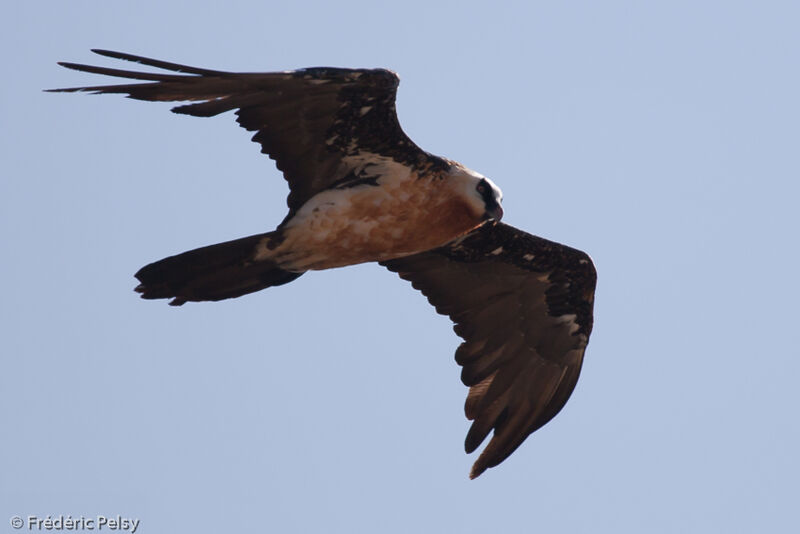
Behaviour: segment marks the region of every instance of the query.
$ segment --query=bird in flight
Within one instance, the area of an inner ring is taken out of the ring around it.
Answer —
[[[395,105],[399,77],[389,70],[320,67],[269,73],[237,73],[197,68],[113,51],[93,50],[96,54],[160,69],[169,73],[124,70],[63,62],[58,64],[74,70],[136,80],[132,83],[57,89],[53,92],[120,93],[137,100],[185,102],[171,110],[176,113],[208,118],[234,109],[238,124],[249,131],[289,182],[288,213],[275,230],[185,252],[147,265],[134,274],[140,283],[135,289],[146,299],[171,299],[170,305],[232,298],[293,281],[308,271],[377,261],[422,292],[439,313],[449,316],[463,341],[454,354],[468,392],[464,412],[472,423],[465,441],[466,453],[474,452],[491,432],[492,437],[471,468],[471,479],[502,462],[532,433],[552,419],[564,406],[576,385],[592,326],[596,271],[589,256],[578,250],[537,237],[500,222],[502,193],[492,181],[456,162],[424,152],[400,128]]]

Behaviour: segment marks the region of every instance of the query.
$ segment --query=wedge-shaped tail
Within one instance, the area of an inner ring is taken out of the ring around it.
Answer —
[[[178,306],[188,301],[215,301],[237,297],[273,286],[285,284],[301,276],[304,272],[293,272],[282,269],[270,260],[254,260],[256,249],[277,236],[273,231],[196,249],[149,264],[138,271],[135,276],[141,283],[136,289],[144,299],[172,298],[170,305]]]

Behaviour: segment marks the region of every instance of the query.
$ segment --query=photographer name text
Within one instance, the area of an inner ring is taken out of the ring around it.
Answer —
[[[64,515],[40,517],[29,514],[26,519],[16,515],[10,519],[12,527],[18,530],[23,528],[28,531],[54,530],[59,531],[83,530],[98,531],[126,531],[132,534],[136,532],[140,523],[140,519],[126,518],[120,515],[110,516],[99,515],[92,517]]]

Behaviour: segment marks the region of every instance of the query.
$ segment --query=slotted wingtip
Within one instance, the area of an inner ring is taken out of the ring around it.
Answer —
[[[56,63],[62,67],[73,70],[81,71],[82,69],[81,68],[83,65],[71,62],[60,61]]]
[[[141,63],[140,59],[150,59],[124,52],[115,51],[107,49],[96,48],[92,48],[90,51],[101,56],[128,61],[139,63]]]
[[[93,67],[81,64],[69,62],[59,61],[56,65],[72,70],[83,72],[92,72]],[[43,89],[44,92],[90,92],[95,90],[97,88],[91,87],[69,87],[65,88]]]
[[[148,60],[151,58],[147,58],[133,54],[122,52],[105,49],[93,48],[89,50],[94,53],[102,56],[126,61],[130,61],[136,63],[146,64],[147,63],[141,60]]]
[[[484,449],[479,456],[472,466],[469,476],[470,480],[473,480],[478,477],[488,469],[495,466],[499,464],[499,462],[493,461],[486,455],[487,449]]]
[[[181,306],[188,301],[186,298],[159,294],[155,295],[151,293],[149,288],[142,283],[133,288],[135,292],[140,294],[140,298],[147,300],[154,300],[166,298],[173,298],[167,303],[171,306]]]
[[[103,56],[110,57],[114,58],[121,53],[109,50],[107,49],[94,48],[90,49],[90,51],[96,54]]]
[[[151,300],[155,297],[148,295],[148,289],[145,285],[144,283],[140,283],[134,288],[134,292],[138,293],[140,297],[140,298],[150,300]]]
[[[480,476],[484,472],[485,472],[488,466],[483,465],[479,465],[479,460],[474,463],[470,471],[469,478],[473,480]]]

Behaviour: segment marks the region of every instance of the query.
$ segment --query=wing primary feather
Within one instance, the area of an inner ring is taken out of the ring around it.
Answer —
[[[255,132],[253,138],[283,173],[290,187],[288,221],[309,198],[329,188],[371,156],[382,161],[387,158],[419,172],[443,172],[450,168],[450,162],[423,151],[403,132],[396,114],[395,100],[399,79],[395,73],[386,69],[353,69],[329,67],[315,67],[291,71],[257,72],[232,72],[207,69],[104,49],[93,49],[100,56],[134,63],[170,72],[142,72],[66,62],[59,63],[64,67],[80,71],[149,83],[77,87],[48,90],[55,92],[122,93],[133,99],[149,101],[183,101],[188,103],[174,107],[172,111],[181,114],[206,117],[237,109],[237,120],[245,129]],[[355,163],[348,157],[361,156]]]
[[[58,62],[58,65],[69,69],[78,71],[123,78],[152,81],[167,81],[171,82],[190,79],[194,79],[194,76],[189,76],[174,74],[152,73],[119,69],[67,62]],[[68,89],[52,89],[47,91],[64,91]],[[71,90],[78,90],[76,87]]]
[[[462,367],[462,381],[470,387],[464,406],[466,417],[473,421],[464,442],[467,453],[475,451],[492,432],[492,437],[473,465],[471,479],[502,462],[532,433],[552,419],[567,402],[578,379],[585,349],[591,330],[596,274],[592,262],[585,253],[526,233],[502,223],[488,223],[469,234],[435,250],[383,263],[423,293],[439,313],[447,314],[455,323],[454,331],[465,340],[456,351],[456,360]]]
[[[486,409],[482,415],[474,420],[468,431],[465,441],[465,452],[469,454],[475,451],[485,439],[502,415],[508,409],[505,403],[498,399],[492,406]]]
[[[490,385],[496,374],[496,371],[480,382],[470,387],[468,393],[464,408],[465,414],[468,420],[473,420],[477,417],[478,413],[477,409],[482,398],[486,393]]]
[[[102,49],[91,49],[92,52],[102,56],[138,63],[144,65],[162,69],[199,75],[212,76],[222,76],[230,73],[223,71],[199,68],[176,63],[168,62],[121,52],[113,51]]]

